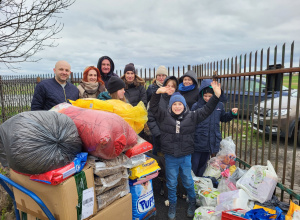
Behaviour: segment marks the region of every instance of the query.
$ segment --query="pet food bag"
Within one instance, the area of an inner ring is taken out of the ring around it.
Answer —
[[[273,193],[275,189],[278,179],[277,175],[270,161],[268,159],[267,164],[267,166],[256,165],[251,167],[237,182],[236,184],[237,188],[243,189],[252,199],[261,203],[263,203],[271,199]]]
[[[152,216],[156,214],[156,211],[154,199],[152,184],[152,180],[147,181],[141,184],[130,186],[130,192],[132,195],[132,209],[133,219],[138,220],[136,219],[144,220],[148,219]]]

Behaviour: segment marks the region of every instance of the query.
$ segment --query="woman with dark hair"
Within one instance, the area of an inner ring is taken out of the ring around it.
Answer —
[[[130,63],[125,66],[124,70],[124,74],[121,78],[125,83],[125,96],[129,103],[133,106],[136,106],[141,100],[144,104],[146,108],[147,105],[147,98],[145,86],[145,81],[140,77],[136,75],[135,68],[133,63]]]
[[[79,98],[97,98],[97,97],[101,92],[105,91],[105,86],[103,81],[101,78],[100,72],[97,67],[92,66],[86,67],[83,73],[83,78],[80,82],[80,83],[77,87],[79,91]]]

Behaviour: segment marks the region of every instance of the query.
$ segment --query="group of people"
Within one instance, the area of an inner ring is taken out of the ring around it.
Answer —
[[[83,77],[78,86],[77,87],[67,81],[71,72],[71,67],[69,63],[65,61],[58,61],[53,69],[55,77],[51,79],[44,80],[38,84],[35,89],[31,105],[31,110],[48,110],[59,103],[66,102],[69,100],[76,100],[80,98],[97,98],[102,100],[117,99],[130,103],[132,106],[136,106],[141,100],[146,108],[147,102],[147,98],[145,86],[145,82],[140,76],[136,75],[136,71],[133,63],[127,64],[124,69],[124,74],[121,78],[116,74],[114,72],[114,62],[109,56],[103,56],[98,61],[97,67],[93,66],[86,67],[83,72]]]
[[[207,161],[219,151],[221,138],[220,122],[227,122],[233,119],[239,110],[235,108],[226,113],[222,102],[226,100],[219,83],[208,79],[202,81],[199,89],[196,73],[190,70],[178,79],[173,76],[168,76],[168,69],[164,66],[158,67],[151,85],[146,89],[144,80],[136,74],[134,63],[127,64],[124,69],[124,75],[119,77],[114,72],[114,63],[110,57],[104,56],[98,60],[97,67],[91,66],[85,68],[82,79],[77,87],[67,81],[71,72],[70,64],[65,61],[58,61],[53,70],[56,76],[52,79],[44,80],[36,86],[30,110],[48,110],[59,103],[68,102],[68,99],[75,100],[79,98],[97,98],[103,100],[118,99],[136,106],[141,100],[148,110],[148,126],[152,136],[153,154],[163,156],[165,161],[165,175],[168,192],[168,197],[170,204],[168,214],[168,219],[175,219],[177,198],[176,191],[179,173],[187,193],[189,204],[187,212],[187,217],[193,217],[196,206],[196,198],[191,171],[197,176],[202,176],[206,168]]]

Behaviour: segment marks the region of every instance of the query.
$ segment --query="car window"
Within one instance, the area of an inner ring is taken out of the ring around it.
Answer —
[[[229,78],[228,79],[222,78],[220,82],[221,82],[222,89],[225,91],[234,91],[234,89],[235,87],[237,91],[238,89],[239,83],[239,79]],[[241,90],[243,86],[244,85],[241,85]]]
[[[254,90],[254,86],[255,84],[255,92],[259,92],[260,87],[260,83],[258,82],[256,82],[252,80],[250,82],[250,90],[249,90],[251,92],[253,92]],[[248,80],[246,80],[245,87],[245,91],[248,91],[248,89],[249,89],[248,85],[249,86]],[[263,90],[265,87],[266,86],[262,83],[261,87],[261,91],[263,91]]]

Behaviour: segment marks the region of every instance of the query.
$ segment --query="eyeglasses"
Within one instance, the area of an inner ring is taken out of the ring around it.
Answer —
[[[167,76],[165,75],[158,75],[155,77],[161,77],[162,78]]]

